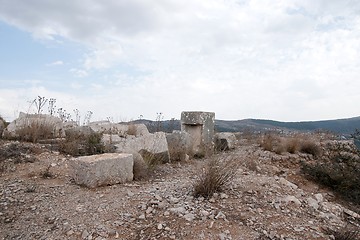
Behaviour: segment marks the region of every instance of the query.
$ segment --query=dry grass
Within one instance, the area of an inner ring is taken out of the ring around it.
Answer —
[[[27,141],[35,143],[39,140],[51,139],[54,138],[54,128],[53,124],[48,123],[41,121],[34,121],[27,125],[26,125],[20,128],[16,131],[17,137],[18,135],[18,140],[23,141]]]
[[[202,171],[193,185],[194,191],[194,196],[199,197],[201,196],[206,198],[210,198],[216,192],[222,191],[225,186],[229,184],[233,180],[240,165],[236,158],[232,156],[228,157],[221,157],[214,156],[210,160],[205,169]]]
[[[86,134],[80,131],[75,131],[71,133],[67,132],[66,137],[64,141],[60,143],[59,147],[59,151],[63,153],[68,154],[72,156],[78,156],[91,155],[103,153],[105,152],[105,147],[103,143],[101,142],[102,136],[102,134],[93,132],[89,134]]]
[[[134,163],[133,168],[134,180],[137,181],[142,180],[146,180],[149,176],[149,168],[148,166],[142,157],[139,153],[133,153]]]
[[[130,135],[136,136],[137,132],[137,128],[135,124],[129,124],[128,127],[127,134]]]
[[[300,148],[300,152],[310,154],[314,156],[319,156],[321,154],[321,150],[320,146],[313,141],[309,140],[307,140],[302,142]]]
[[[283,144],[285,144],[285,148],[286,152],[288,152],[292,154],[293,154],[300,150],[300,147],[301,143],[299,139],[299,137],[291,137],[293,138],[286,139],[285,143]]]
[[[348,146],[339,142],[334,142],[336,143],[325,146],[324,151],[314,162],[303,162],[301,170],[309,179],[330,188],[342,198],[355,204],[360,206],[360,157],[358,152],[354,149],[349,149]]]
[[[338,230],[326,229],[325,232],[326,234],[334,236],[333,237],[333,239],[338,240],[360,240],[360,232],[359,230],[351,229],[351,228],[346,226]]]
[[[310,154],[314,156],[318,156],[321,154],[321,150],[320,145],[315,142],[314,140],[310,140],[306,137],[301,135],[297,135],[293,137],[281,137],[276,135],[272,133],[268,133],[263,136],[260,142],[260,146],[265,150],[273,152],[280,154],[287,152],[293,154],[299,152]]]

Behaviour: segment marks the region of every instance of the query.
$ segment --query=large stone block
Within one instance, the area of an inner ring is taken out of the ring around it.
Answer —
[[[66,124],[59,118],[51,115],[45,114],[27,114],[20,111],[19,117],[8,125],[4,131],[2,136],[9,138],[14,138],[19,137],[19,133],[23,129],[30,128],[34,131],[50,131],[53,138],[60,137],[65,137],[65,130],[72,127],[77,124]]]
[[[129,136],[125,138],[119,139],[121,141],[115,144],[116,152],[129,153],[138,152],[144,156],[144,154],[148,155],[150,154],[154,156],[154,157],[158,157],[162,159],[162,162],[169,162],[170,160],[168,146],[165,133],[163,132],[155,132],[157,133],[144,135],[137,137],[133,136]]]
[[[71,159],[71,165],[73,169],[73,178],[77,184],[91,188],[102,186],[128,182],[133,180],[133,158],[132,154],[106,153],[106,154],[87,156]]]
[[[89,127],[96,132],[100,132],[106,134],[118,135],[122,137],[126,137],[128,135],[140,136],[149,134],[149,132],[147,128],[144,124],[130,124],[112,123],[109,121],[99,121],[97,122],[92,122],[88,124]]]
[[[185,161],[188,157],[191,147],[191,141],[189,133],[180,131],[174,131],[171,133],[166,134],[166,137],[171,161]]]
[[[189,133],[191,141],[191,155],[198,156],[211,155],[213,151],[214,144],[213,139],[214,141],[215,116],[215,113],[211,112],[181,112],[181,130]]]
[[[223,132],[215,134],[215,149],[218,151],[224,151],[232,149],[234,149],[236,145],[237,141],[236,137],[234,133],[226,132]]]

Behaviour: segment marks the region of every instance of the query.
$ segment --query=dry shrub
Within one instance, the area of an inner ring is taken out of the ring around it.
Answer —
[[[260,143],[260,145],[264,150],[274,152],[278,154],[285,152],[285,147],[283,141],[279,136],[275,136],[274,134],[270,133],[264,135]]]
[[[34,162],[36,161],[36,156],[35,158],[34,154],[38,154],[42,152],[42,150],[36,147],[30,146],[25,145],[27,144],[16,142],[15,142],[8,144],[0,145],[0,174],[1,172],[5,172],[10,169],[11,169],[17,164],[23,163]]]
[[[351,228],[346,226],[338,230],[326,229],[325,228],[325,233],[334,237],[333,239],[338,240],[360,240],[360,231],[355,229],[351,229]]]
[[[273,151],[273,148],[275,139],[273,135],[271,134],[265,134],[262,139],[260,143],[260,146],[265,150],[269,151]]]
[[[55,178],[55,175],[50,171],[51,165],[51,163],[45,170],[40,173],[41,178],[46,179],[50,179]]]
[[[309,140],[307,140],[302,142],[300,148],[300,152],[310,154],[314,156],[319,156],[321,154],[321,150],[320,146],[313,141]]]
[[[137,128],[135,124],[129,124],[128,127],[127,134],[129,135],[133,135],[134,137],[137,133]]]
[[[303,162],[301,170],[309,179],[330,188],[342,198],[360,206],[360,157],[358,151],[349,149],[346,145],[339,143],[326,146],[322,155],[312,162],[307,163]]]
[[[142,157],[139,153],[133,153],[134,163],[133,168],[134,180],[136,181],[140,180],[144,180],[148,178],[149,176],[149,170],[148,166]]]
[[[290,138],[285,141],[285,146],[286,152],[288,152],[292,154],[297,153],[295,152],[299,151],[300,147],[300,140],[296,137],[292,138]]]
[[[16,130],[16,133],[20,141],[27,141],[35,143],[39,140],[51,139],[54,138],[54,128],[55,128],[53,124],[41,121],[33,121],[28,125],[26,125]]]
[[[168,156],[166,156],[166,153],[161,153],[155,154],[143,149],[138,153],[140,153],[144,161],[150,170],[152,170],[158,165],[165,162],[168,158]]]
[[[236,158],[232,157],[217,157],[215,156],[211,158],[206,167],[200,174],[197,179],[193,184],[194,192],[194,196],[199,197],[201,196],[206,198],[210,198],[216,192],[222,191],[224,187],[232,181],[235,176],[238,169],[240,165]]]
[[[66,131],[66,137],[64,141],[60,143],[59,148],[60,152],[74,156],[79,156],[99,154],[105,152],[105,147],[101,140],[102,138],[102,133],[91,132],[73,131]]]

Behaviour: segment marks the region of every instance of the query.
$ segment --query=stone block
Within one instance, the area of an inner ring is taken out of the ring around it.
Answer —
[[[237,141],[236,137],[234,133],[226,132],[222,132],[220,133],[216,133],[214,138],[215,148],[218,151],[224,151],[234,149],[236,145]]]
[[[182,124],[191,125],[205,125],[210,122],[210,124],[215,121],[215,113],[211,112],[203,112],[195,111],[192,111],[188,112],[182,112],[181,115],[181,122]]]
[[[96,122],[92,122],[88,124],[89,127],[96,132],[100,132],[106,134],[110,134],[114,135],[114,134],[118,135],[122,137],[126,137],[128,135],[140,136],[145,135],[150,133],[145,125],[146,124],[130,124],[112,123],[109,121],[98,121]]]
[[[106,154],[87,156],[75,158],[71,160],[70,164],[73,169],[73,177],[76,184],[84,186],[91,188],[102,186],[128,182],[133,180],[133,158],[132,154],[106,153]]]
[[[171,161],[186,161],[187,157],[187,154],[189,154],[191,148],[191,144],[190,137],[189,133],[180,131],[174,131],[171,133],[166,134],[166,137]]]
[[[195,156],[199,156],[199,157],[212,154],[214,146],[214,139],[215,117],[215,113],[211,112],[181,112],[181,131],[189,133],[191,141],[191,150],[190,155]]]
[[[3,132],[3,136],[7,138],[15,138],[19,137],[19,130],[26,128],[31,128],[35,131],[51,131],[51,135],[55,138],[60,137],[65,137],[65,129],[70,126],[64,124],[60,118],[51,115],[45,114],[29,114],[20,112],[19,117],[13,121],[5,128]]]
[[[145,158],[144,154],[148,155],[150,154],[155,157],[161,158],[163,162],[169,162],[170,160],[168,146],[165,133],[163,132],[155,132],[157,133],[144,135],[137,137],[133,136],[129,136],[125,138],[120,139],[119,143],[115,144],[116,152],[127,153],[131,153],[136,152],[140,153]]]

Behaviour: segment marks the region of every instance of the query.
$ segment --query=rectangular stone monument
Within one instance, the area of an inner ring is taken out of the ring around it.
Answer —
[[[181,131],[185,131],[185,132],[189,133],[191,141],[190,155],[197,157],[202,157],[213,153],[214,145],[214,139],[215,117],[215,113],[211,112],[202,112],[195,111],[191,112],[181,112]]]

